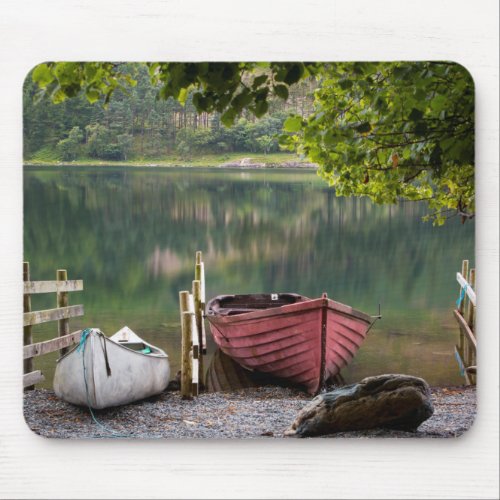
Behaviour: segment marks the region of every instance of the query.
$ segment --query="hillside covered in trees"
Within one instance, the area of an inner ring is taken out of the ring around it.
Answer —
[[[109,160],[160,159],[167,156],[189,159],[202,154],[213,153],[222,155],[230,153],[261,154],[280,152],[277,135],[281,133],[285,119],[292,113],[306,117],[312,112],[314,91],[316,87],[315,79],[309,78],[290,88],[288,99],[273,98],[269,104],[269,112],[262,118],[257,118],[251,113],[244,111],[232,127],[225,127],[221,122],[220,113],[198,113],[192,102],[192,93],[188,94],[184,106],[172,98],[158,100],[158,87],[153,85],[145,65],[122,64],[120,70],[134,78],[137,84],[115,92],[107,107],[91,104],[84,94],[55,105],[49,96],[40,94],[38,87],[33,81],[31,72],[27,76],[24,86],[24,160],[53,161],[93,160]]]

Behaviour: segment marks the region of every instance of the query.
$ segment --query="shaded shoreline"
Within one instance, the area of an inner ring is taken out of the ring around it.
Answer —
[[[283,438],[286,430],[302,407],[311,399],[307,394],[291,388],[266,386],[223,393],[204,393],[194,400],[182,401],[179,392],[165,392],[159,396],[121,407],[108,409],[94,412],[98,419],[106,428],[102,428],[93,422],[88,409],[74,406],[58,399],[51,390],[41,389],[24,392],[24,415],[29,428],[43,437],[68,438],[100,438],[119,437],[142,438],[247,438]],[[431,387],[432,399],[435,410],[433,416],[423,423],[416,432],[411,432],[377,429],[337,433],[325,437],[373,438],[377,437],[408,438],[425,438],[458,437],[471,428],[476,414],[476,388],[472,386],[456,387]],[[112,431],[120,435],[114,436]]]

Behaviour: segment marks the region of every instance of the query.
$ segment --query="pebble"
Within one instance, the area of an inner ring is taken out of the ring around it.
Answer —
[[[75,406],[58,399],[51,390],[38,389],[24,392],[24,416],[29,427],[40,436],[62,438],[220,438],[251,438],[256,439],[283,438],[286,430],[304,405],[310,400],[309,396],[295,389],[283,387],[264,386],[227,393],[203,393],[192,400],[182,400],[178,392],[166,392],[156,397],[124,406],[94,411],[97,423],[93,419],[88,408]],[[432,388],[432,397],[435,410],[433,416],[422,424],[415,433],[382,429],[337,433],[326,437],[372,438],[376,437],[421,438],[455,437],[461,435],[471,427],[476,414],[476,391],[474,386],[462,387]]]

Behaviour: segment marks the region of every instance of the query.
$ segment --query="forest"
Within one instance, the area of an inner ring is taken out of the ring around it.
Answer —
[[[52,161],[95,160],[125,160],[158,159],[168,156],[189,159],[201,154],[252,153],[266,154],[279,152],[278,136],[282,131],[284,121],[291,113],[306,117],[313,111],[313,92],[316,87],[316,80],[311,77],[291,87],[287,101],[276,97],[270,100],[268,113],[263,118],[256,118],[254,114],[244,111],[232,127],[226,127],[221,122],[221,112],[198,112],[193,104],[193,92],[189,93],[183,105],[173,98],[158,99],[159,86],[152,83],[146,66],[131,64],[121,64],[119,70],[135,79],[136,85],[115,92],[107,107],[93,105],[83,93],[58,104],[53,103],[49,96],[40,94],[30,72],[24,81],[24,160]]]

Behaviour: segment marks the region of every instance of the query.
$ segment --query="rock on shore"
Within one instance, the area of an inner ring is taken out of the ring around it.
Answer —
[[[394,374],[388,374],[365,378],[361,382],[336,389],[318,396],[303,408],[286,434],[301,437],[376,428],[385,428],[409,431],[414,431],[433,414],[434,410],[431,399],[431,393],[428,384],[421,378],[406,375]]]

